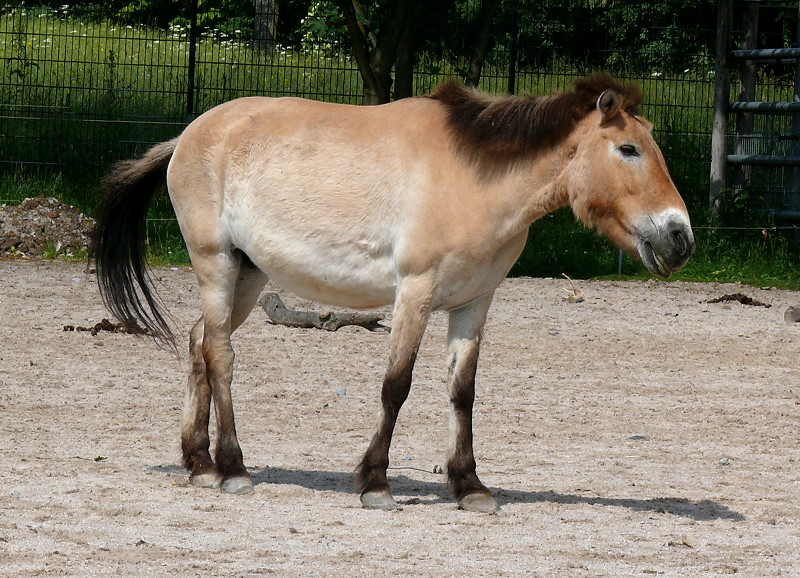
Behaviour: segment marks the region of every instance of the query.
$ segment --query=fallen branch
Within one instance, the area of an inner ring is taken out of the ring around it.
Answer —
[[[380,314],[358,313],[335,313],[331,312],[319,313],[311,311],[299,311],[287,308],[277,293],[266,293],[261,298],[259,302],[272,323],[299,328],[316,328],[331,331],[336,331],[340,328],[349,325],[361,326],[370,331],[377,332],[389,332],[391,328],[380,324],[380,321],[384,319],[384,315]]]
[[[572,291],[565,288],[561,289],[567,294],[564,296],[562,296],[562,300],[573,303],[579,303],[584,301],[584,296],[582,291],[569,276],[562,272],[562,276],[566,278],[570,283],[572,287]]]

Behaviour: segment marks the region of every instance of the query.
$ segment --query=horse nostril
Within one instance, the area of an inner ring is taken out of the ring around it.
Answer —
[[[679,255],[684,256],[689,252],[690,248],[690,244],[686,234],[682,229],[672,230],[671,239],[674,246],[677,250]]]

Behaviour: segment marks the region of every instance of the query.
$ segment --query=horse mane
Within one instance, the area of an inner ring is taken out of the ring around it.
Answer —
[[[621,84],[608,74],[600,73],[590,77],[574,80],[572,90],[547,96],[493,96],[465,86],[456,81],[451,81],[439,86],[429,98],[436,100],[446,108],[448,127],[459,151],[485,169],[506,166],[523,158],[529,158],[549,149],[567,137],[579,122],[594,110],[599,97],[605,90],[612,89],[623,99],[621,108],[630,114],[638,114],[638,107],[642,101],[642,94],[638,87]]]

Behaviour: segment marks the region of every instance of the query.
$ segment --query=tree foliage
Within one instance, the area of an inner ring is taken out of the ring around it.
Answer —
[[[487,6],[495,4],[487,50],[495,60],[507,59],[512,49],[520,67],[545,69],[556,62],[567,63],[576,68],[600,68],[638,72],[677,72],[696,66],[696,54],[712,55],[715,35],[716,1],[709,0],[431,0],[426,3],[407,1],[414,52],[464,65],[479,51]],[[394,24],[395,11],[405,0],[297,0],[277,0],[278,16],[275,33],[276,41],[286,47],[300,48],[303,42],[317,42],[353,54],[352,38],[347,23],[347,6],[356,6],[356,17],[365,37],[380,38]],[[185,24],[190,20],[194,2],[171,0],[111,0],[101,5],[93,0],[73,2],[70,8],[89,12],[94,8],[106,15],[110,9],[120,20],[166,27],[177,22]],[[197,0],[197,23],[202,31],[210,30],[253,38],[255,0]],[[792,19],[770,19],[780,31],[793,30],[797,22]],[[57,9],[64,0],[44,0]]]
[[[634,1],[630,0],[583,0],[575,3],[562,0],[505,0],[497,24],[497,43],[510,46],[515,35],[520,48],[518,57],[520,66],[542,70],[557,62],[569,63],[577,68],[600,68],[635,72],[680,71],[693,66],[695,54],[712,55],[716,31],[716,2],[709,0]]]

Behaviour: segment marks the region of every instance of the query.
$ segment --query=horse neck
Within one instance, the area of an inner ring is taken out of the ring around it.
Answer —
[[[565,182],[565,173],[569,160],[570,143],[565,143],[539,155],[530,161],[520,164],[510,172],[505,183],[506,195],[517,208],[517,226],[520,230],[528,227],[535,221],[552,212],[569,204],[569,200]]]

